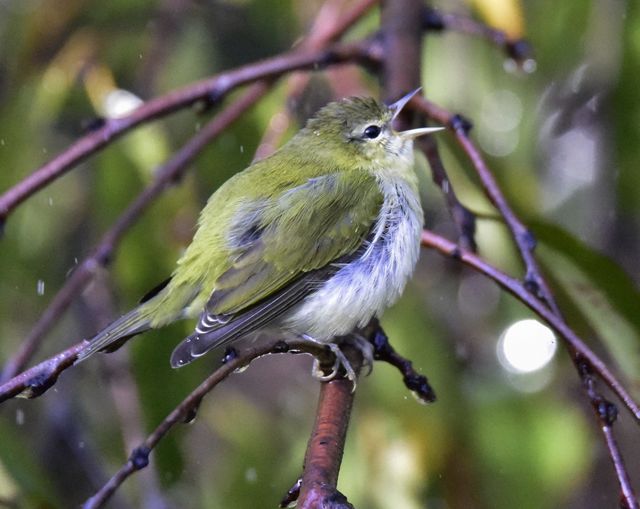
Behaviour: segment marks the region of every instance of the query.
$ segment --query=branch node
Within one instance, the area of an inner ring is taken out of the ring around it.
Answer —
[[[450,127],[455,131],[464,135],[467,136],[473,127],[473,123],[467,118],[460,114],[455,114],[450,118],[449,123]]]
[[[612,426],[615,422],[617,420],[618,412],[617,406],[613,403],[609,401],[604,398],[599,398],[592,403],[599,417],[603,424],[608,426]]]
[[[129,460],[134,470],[140,470],[148,466],[149,462],[149,457],[151,450],[149,447],[141,446],[134,449],[131,454]]]
[[[574,361],[579,373],[579,375],[583,380],[588,377],[592,377],[592,368],[590,363],[583,355],[577,354],[574,359]]]
[[[290,348],[289,344],[286,341],[282,340],[277,342],[274,346],[272,351],[276,354],[281,353],[285,353],[289,352]]]
[[[183,418],[182,422],[185,424],[190,424],[196,419],[198,411],[202,402],[202,399],[201,399],[194,403],[192,407],[188,409]]]
[[[435,402],[436,398],[435,392],[429,383],[427,378],[423,375],[414,372],[406,374],[403,378],[405,385],[412,393],[416,397],[418,401],[425,404]]]
[[[539,297],[540,295],[540,287],[536,278],[534,274],[527,274],[525,277],[523,282],[524,286],[528,292]]]
[[[423,9],[422,18],[422,26],[424,30],[440,31],[444,30],[446,26],[442,16],[437,10],[428,7]]]
[[[323,509],[354,509],[354,506],[350,503],[348,501],[347,497],[338,491],[337,490],[330,495],[324,500],[322,505]]]
[[[225,92],[224,87],[219,86],[215,86],[208,94],[199,100],[194,103],[193,108],[195,110],[196,114],[201,115],[209,113],[216,105],[220,103],[224,96],[226,91]]]
[[[517,39],[517,40],[506,41],[505,49],[508,56],[517,62],[523,62],[529,59],[533,59],[533,49],[531,44],[527,40],[523,39]]]
[[[107,121],[104,117],[96,116],[97,117],[87,118],[81,121],[80,128],[82,133],[87,134],[98,130],[105,126]]]
[[[377,327],[370,340],[374,348],[374,360],[383,360],[389,356],[391,352],[391,347],[386,334],[381,327]]]

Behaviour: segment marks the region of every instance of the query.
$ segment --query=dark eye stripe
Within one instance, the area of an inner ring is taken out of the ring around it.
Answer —
[[[380,134],[381,133],[381,129],[379,126],[375,125],[371,125],[367,127],[366,127],[363,134],[366,138],[373,139],[377,138]]]

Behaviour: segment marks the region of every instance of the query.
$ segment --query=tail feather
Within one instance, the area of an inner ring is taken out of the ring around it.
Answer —
[[[140,307],[129,312],[113,322],[93,337],[87,347],[79,353],[76,363],[84,360],[98,351],[105,350],[116,349],[119,341],[130,337],[150,329],[150,320],[147,314],[142,312]]]

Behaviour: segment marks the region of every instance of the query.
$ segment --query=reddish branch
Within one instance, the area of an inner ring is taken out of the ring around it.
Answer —
[[[315,422],[307,448],[298,499],[297,507],[301,509],[313,509],[323,507],[336,509],[350,507],[345,497],[337,491],[338,478],[355,391],[352,382],[344,378],[339,378],[327,383],[321,384]],[[354,369],[359,372],[363,354],[351,348],[345,348],[344,351],[350,360]]]

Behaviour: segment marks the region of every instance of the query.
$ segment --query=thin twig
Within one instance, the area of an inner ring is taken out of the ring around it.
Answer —
[[[416,142],[418,148],[422,150],[428,160],[434,182],[440,189],[444,197],[446,206],[453,221],[458,231],[458,238],[461,246],[474,252],[478,249],[475,241],[476,221],[476,216],[466,207],[460,202],[450,181],[443,163],[440,157],[436,140],[432,137],[423,137]]]
[[[244,367],[259,357],[270,354],[286,353],[292,351],[303,352],[318,356],[326,355],[327,351],[323,346],[306,341],[286,341],[273,339],[262,343],[253,343],[241,349],[234,350],[234,355],[225,355],[224,364],[219,367],[172,411],[168,415],[142,443],[132,451],[127,462],[114,474],[112,478],[82,505],[84,509],[95,509],[102,507],[124,481],[135,472],[144,468],[148,465],[150,452],[176,424],[192,420],[204,397],[221,382],[235,371]],[[348,380],[349,390],[352,384]]]
[[[505,32],[477,21],[467,16],[445,12],[427,6],[423,10],[422,15],[423,29],[430,31],[438,31],[449,30],[477,36],[487,39],[495,45],[503,50],[508,57],[512,59],[518,64],[522,66],[533,59],[533,51],[531,45],[524,39],[511,37]]]
[[[374,318],[369,325],[371,330],[367,335],[371,342],[374,348],[373,354],[375,360],[381,361],[390,364],[399,370],[403,376],[403,381],[408,390],[415,396],[418,401],[425,404],[435,402],[436,400],[436,394],[425,376],[419,373],[414,369],[411,361],[397,353],[390,343],[386,334],[379,323],[378,319]]]

